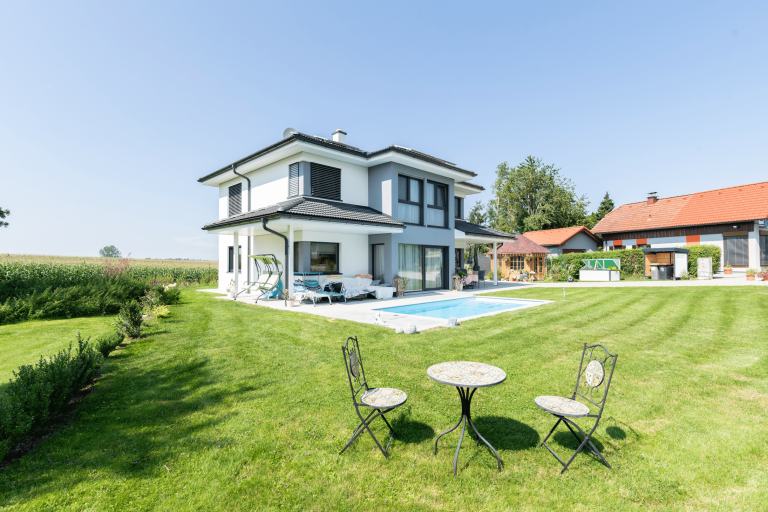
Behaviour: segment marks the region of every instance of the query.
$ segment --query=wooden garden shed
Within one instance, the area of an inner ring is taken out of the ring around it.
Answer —
[[[516,239],[505,243],[498,247],[497,251],[501,273],[501,277],[510,280],[514,280],[523,273],[528,274],[530,280],[536,281],[543,280],[547,273],[547,256],[551,251],[537,244],[523,235],[516,235]],[[492,264],[491,272],[494,273],[495,269]]]

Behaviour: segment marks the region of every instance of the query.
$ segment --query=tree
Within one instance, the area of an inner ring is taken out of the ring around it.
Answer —
[[[597,210],[588,216],[586,226],[591,229],[597,225],[603,218],[615,208],[614,202],[612,200],[609,196],[607,191]]]
[[[522,232],[573,226],[583,224],[587,217],[586,208],[589,203],[586,196],[577,196],[572,182],[560,175],[560,170],[551,165],[543,165],[541,159],[529,156],[516,167],[511,167],[505,162],[497,166],[496,177],[493,187],[494,197],[487,213],[493,228],[508,232]]]
[[[11,214],[10,210],[5,210],[1,208],[0,209],[0,219],[4,219]],[[0,227],[7,227],[10,223],[0,220]]]
[[[100,256],[104,257],[113,258],[121,258],[121,253],[114,245],[110,245],[103,248],[99,251]]]
[[[467,218],[468,222],[485,227],[488,223],[488,214],[483,203],[477,200],[470,211]],[[465,261],[469,261],[473,254],[475,249],[474,245],[469,245],[464,255]],[[477,244],[477,250],[479,254],[484,254],[492,247],[488,244]]]

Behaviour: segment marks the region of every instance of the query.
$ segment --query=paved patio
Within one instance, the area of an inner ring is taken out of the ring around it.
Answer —
[[[346,303],[335,301],[331,306],[325,298],[314,306],[308,300],[292,308],[285,308],[283,300],[259,300],[258,306],[268,307],[285,311],[307,313],[330,318],[335,318],[370,324],[376,324],[377,309],[406,305],[469,297],[473,295],[517,288],[523,288],[532,285],[525,283],[499,282],[497,287],[487,281],[484,287],[465,290],[461,292],[443,291],[416,293],[410,293],[403,297],[379,300],[372,299],[358,300],[350,300]],[[448,320],[382,312],[381,316],[385,322],[383,326],[395,329],[410,323],[416,324],[417,331],[446,326]],[[247,295],[238,296],[238,302],[254,305],[255,296]],[[200,291],[222,294],[221,300],[230,300],[222,290],[211,289]]]

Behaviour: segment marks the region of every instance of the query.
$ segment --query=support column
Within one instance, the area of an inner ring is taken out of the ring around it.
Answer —
[[[234,279],[235,301],[236,299],[236,295],[240,289],[239,283],[240,263],[239,236],[238,231],[235,231],[234,234],[234,273]]]
[[[293,225],[288,225],[287,237],[288,239],[288,251],[287,264],[285,269],[288,280],[287,291],[288,297],[292,297],[292,291],[294,279],[293,271],[294,267],[294,260],[295,256],[294,251],[294,234]]]
[[[493,245],[493,261],[494,277],[494,286],[498,286],[498,272],[499,266],[498,268],[497,248],[497,244],[494,240]]]

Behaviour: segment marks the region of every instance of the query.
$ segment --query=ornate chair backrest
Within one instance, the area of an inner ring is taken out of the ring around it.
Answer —
[[[585,342],[573,397],[579,396],[592,404],[600,410],[599,415],[602,413],[609,389],[618,354],[611,354],[603,345],[597,344],[588,347]]]
[[[351,391],[352,393],[353,402],[357,403],[357,396],[360,391],[368,388],[364,372],[363,364],[361,359],[357,337],[348,337],[342,348]]]

